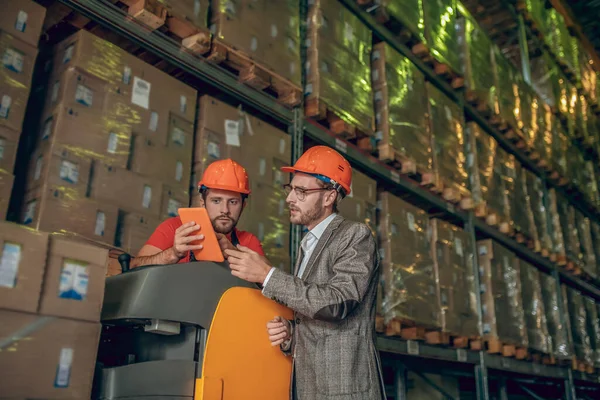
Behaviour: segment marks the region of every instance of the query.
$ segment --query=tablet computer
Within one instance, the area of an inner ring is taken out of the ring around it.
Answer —
[[[214,230],[211,221],[205,208],[179,208],[178,211],[180,218],[183,224],[193,221],[200,226],[200,230],[196,232],[192,233],[192,235],[204,234],[204,239],[188,243],[191,245],[203,244],[203,249],[193,251],[196,261],[204,261],[223,262],[224,258]]]

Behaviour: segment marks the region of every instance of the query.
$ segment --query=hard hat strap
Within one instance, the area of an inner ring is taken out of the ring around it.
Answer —
[[[311,175],[325,183],[328,184],[332,185],[333,189],[337,191],[339,193],[344,197],[345,197],[345,191],[343,187],[336,181],[326,176],[319,174],[311,174]]]

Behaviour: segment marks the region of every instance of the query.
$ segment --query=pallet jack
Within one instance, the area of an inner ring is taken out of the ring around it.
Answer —
[[[160,265],[129,269],[130,255],[122,254],[119,258],[123,274],[107,278],[101,318],[103,326],[99,350],[92,398],[100,400],[174,400],[184,399],[209,400],[288,399],[292,360],[269,343],[265,323],[277,315],[292,319],[292,311],[264,297],[256,286],[232,276],[227,263],[197,262],[173,265]]]

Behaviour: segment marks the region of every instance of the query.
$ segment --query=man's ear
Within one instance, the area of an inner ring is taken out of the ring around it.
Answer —
[[[335,203],[337,194],[335,191],[330,191],[327,194],[326,198],[325,196],[325,205],[327,206],[332,205]]]

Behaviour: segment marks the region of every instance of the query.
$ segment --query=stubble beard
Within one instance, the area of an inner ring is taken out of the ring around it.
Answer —
[[[213,226],[213,229],[218,233],[227,235],[227,234],[231,233],[236,226],[237,225],[237,221],[236,221],[230,217],[224,217],[228,219],[230,223],[226,226],[224,227],[221,225],[219,220],[224,218],[223,216],[219,216],[211,221]]]
[[[314,207],[306,211],[302,211],[294,206],[294,209],[300,214],[295,216],[290,215],[290,222],[294,224],[305,226],[309,225],[314,221],[319,220],[323,215],[325,211],[321,199],[321,201],[317,202]]]

